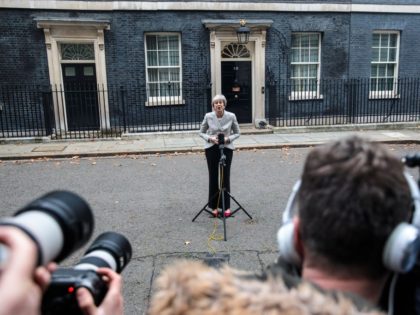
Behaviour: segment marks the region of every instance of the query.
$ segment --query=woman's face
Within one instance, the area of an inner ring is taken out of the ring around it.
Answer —
[[[213,107],[216,113],[219,114],[223,114],[223,113],[225,106],[223,101],[222,100],[218,100],[213,103]]]

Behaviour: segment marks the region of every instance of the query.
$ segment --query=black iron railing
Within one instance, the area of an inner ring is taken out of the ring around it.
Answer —
[[[190,84],[182,86],[168,83],[159,91],[149,91],[147,86],[139,84],[129,84],[118,86],[79,85],[65,86],[0,86],[0,138],[40,137],[45,136],[55,139],[95,138],[118,137],[126,133],[169,131],[198,130],[205,113],[210,110],[211,91],[208,86]],[[369,79],[325,80],[309,83],[288,80],[277,82],[272,80],[266,84],[265,95],[265,106],[266,118],[272,126],[308,126],[420,121],[420,78],[404,78],[398,80],[385,91],[372,91]]]
[[[111,86],[83,85],[74,84],[64,88],[60,86],[0,86],[0,138],[25,137],[38,137],[47,136],[53,139],[70,139],[120,137],[124,133],[131,133],[185,130],[198,130],[205,113],[210,109],[209,104],[210,90],[205,87],[190,85],[185,90],[181,90],[178,85],[166,84],[165,89],[162,93],[157,94],[156,90],[149,91],[147,87],[139,85]]]
[[[420,78],[400,78],[391,86],[386,86],[387,90],[373,90],[370,79],[361,78],[359,79],[337,80],[322,80],[312,83],[295,82],[288,80],[277,82],[270,82],[266,89],[266,97],[267,119],[272,126],[307,126],[375,123],[420,121]]]

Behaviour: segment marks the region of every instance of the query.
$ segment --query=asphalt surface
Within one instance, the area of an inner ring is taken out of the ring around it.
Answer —
[[[203,152],[192,152],[148,155],[143,154],[109,157],[97,157],[49,158],[22,160],[8,160],[0,162],[0,217],[8,216],[35,198],[51,190],[62,189],[70,190],[83,196],[91,205],[95,215],[95,230],[93,238],[103,232],[114,231],[126,235],[133,247],[133,258],[123,272],[124,284],[125,314],[145,314],[153,289],[153,283],[164,266],[179,258],[196,259],[206,259],[211,253],[223,257],[233,266],[240,269],[259,271],[277,258],[276,232],[280,225],[281,215],[292,186],[299,177],[304,159],[311,146],[300,148],[285,147],[278,149],[242,149],[234,152],[231,176],[232,194],[252,216],[252,221],[240,211],[226,222],[227,240],[208,240],[212,234],[223,235],[222,220],[214,219],[203,213],[192,223],[193,218],[207,202],[207,169]],[[389,149],[402,157],[409,152],[420,152],[420,145],[415,143],[398,145],[388,144]],[[86,245],[63,262],[63,266],[74,266],[83,255]],[[416,169],[411,169],[414,175],[418,174]]]

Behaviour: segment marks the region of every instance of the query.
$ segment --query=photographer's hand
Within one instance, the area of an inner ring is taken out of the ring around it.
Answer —
[[[121,291],[122,289],[122,283],[121,276],[112,270],[108,268],[98,268],[97,273],[101,274],[106,282],[108,283],[108,290],[106,295],[99,307],[95,306],[93,298],[89,291],[85,288],[81,288],[77,290],[77,298],[79,306],[85,315],[123,315],[123,299]]]
[[[2,302],[2,306],[0,309],[0,315],[25,315],[40,314],[40,308],[43,290],[48,284],[50,280],[50,272],[44,267],[39,267],[35,269],[37,257],[37,250],[33,241],[24,233],[16,227],[0,226],[0,243],[4,244],[8,250],[8,257],[1,269],[0,284],[0,298]]]

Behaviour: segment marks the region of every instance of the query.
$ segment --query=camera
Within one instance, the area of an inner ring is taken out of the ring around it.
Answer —
[[[52,191],[33,201],[20,210],[18,210],[14,216],[0,220],[0,225],[7,225],[16,227],[20,229],[32,239],[36,245],[38,252],[38,265],[45,265],[52,261],[59,262],[76,250],[82,247],[90,238],[93,232],[94,224],[94,218],[89,204],[79,196],[69,191]],[[8,248],[4,246],[0,246],[0,263],[7,259]]]
[[[76,297],[76,293],[77,289],[84,287],[88,289],[92,295],[96,306],[100,305],[107,292],[107,285],[99,274],[95,273],[98,267],[107,267],[119,273],[124,269],[131,259],[132,255],[132,248],[130,243],[123,235],[113,232],[107,232],[98,236],[91,245],[77,264],[71,268],[60,268],[52,274],[51,282],[43,297],[42,306],[41,310],[43,315],[61,314],[59,315],[83,314],[79,308]]]

